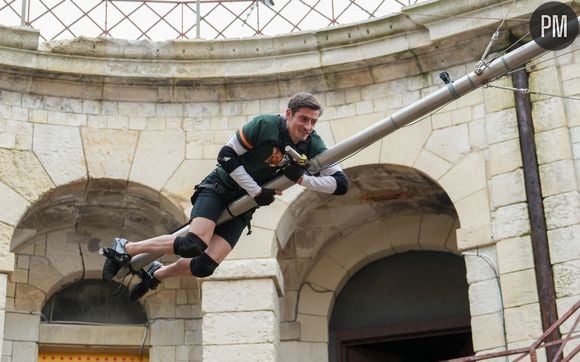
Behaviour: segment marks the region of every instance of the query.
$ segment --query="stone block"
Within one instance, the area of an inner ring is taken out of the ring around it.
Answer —
[[[185,156],[185,136],[183,132],[179,131],[158,132],[150,131],[143,131],[140,136],[129,177],[131,181],[139,182],[156,190],[160,190],[182,162]],[[165,152],[158,152],[161,148]],[[150,171],[154,168],[155,172]]]
[[[334,293],[331,291],[321,292],[317,290],[314,290],[312,286],[305,284],[303,288],[301,289],[299,299],[300,303],[298,307],[298,313],[310,315],[314,315],[326,317],[329,313],[334,297]]]
[[[554,265],[553,268],[553,272],[556,294],[557,298],[570,297],[568,296],[580,295],[580,259],[570,261]]]
[[[201,182],[203,178],[211,172],[215,168],[216,162],[215,160],[184,160],[177,168],[164,185],[163,190],[167,191],[171,194],[179,197],[189,202],[190,197],[194,191],[194,186]]]
[[[548,67],[530,72],[529,77],[529,89],[536,90],[536,89],[541,90],[541,93],[562,95],[562,80],[559,76],[559,72],[551,66]],[[535,107],[535,103],[540,100],[552,98],[543,94],[531,94],[531,99],[534,103],[533,107]]]
[[[401,215],[390,218],[386,221],[386,225],[388,237],[394,250],[399,253],[410,250],[419,250],[419,233],[421,226],[421,215]]]
[[[518,138],[518,133],[516,113],[514,109],[509,109],[491,113],[486,116],[486,126],[487,138],[489,145],[509,140]]]
[[[528,269],[506,274],[501,274],[500,278],[504,303],[504,307],[508,308],[520,306],[532,303],[538,302],[537,286],[534,269]]]
[[[29,274],[28,283],[33,286],[47,293],[52,292],[54,288],[59,286],[62,281],[63,275],[51,264],[49,260],[43,257],[35,257],[37,256],[31,258],[31,262],[34,267],[30,269]]]
[[[323,256],[313,268],[308,276],[307,280],[316,286],[322,289],[335,290],[341,281],[347,276],[347,271],[342,266],[332,259],[327,256]]]
[[[326,362],[328,361],[328,347],[327,343],[322,343],[296,342],[284,342],[280,343],[280,361],[283,362],[309,361]]]
[[[475,152],[469,154],[460,161],[450,170],[439,179],[441,185],[445,190],[453,201],[456,202],[480,190],[484,189],[487,185],[487,181],[484,158],[482,152]]]
[[[10,205],[10,207],[4,207],[0,208],[0,221],[1,221],[9,225],[16,226],[21,217],[24,215],[29,206],[29,202],[21,195],[10,188],[2,182],[0,182],[0,203],[3,205]]]
[[[455,223],[456,219],[448,215],[442,214],[423,214],[421,220],[421,224],[419,236],[419,244],[422,250],[436,250],[447,251],[446,244],[450,235],[455,233]]]
[[[87,173],[86,164],[80,132],[78,128],[53,125],[35,124],[34,129],[34,140],[33,149],[45,169],[56,184],[60,185],[86,178]]]
[[[524,236],[508,239],[499,240],[496,245],[499,265],[499,271],[503,274],[529,269],[534,267],[533,255],[530,236]]]
[[[218,313],[206,313],[203,318],[203,331],[202,336],[204,345],[252,344],[255,343],[274,343],[279,340],[279,328],[276,313],[269,311],[248,311],[244,312]]]
[[[468,126],[465,124],[433,130],[424,147],[436,155],[452,163],[456,163],[467,154],[469,153],[470,149]],[[422,141],[421,146],[422,147],[424,143]]]
[[[380,160],[381,163],[392,163],[402,165],[412,166],[415,162],[431,133],[431,126],[429,122],[417,122],[415,124],[401,128],[394,133],[389,135],[383,140],[382,144]]]
[[[493,219],[492,228],[493,238],[496,240],[521,236],[529,233],[530,229],[527,204],[523,203],[519,203],[497,208],[493,213],[492,218]]]
[[[112,178],[124,180],[128,178],[138,138],[138,133],[131,131],[101,130],[90,129],[83,128],[81,132],[83,140],[83,144],[86,151],[87,164],[90,176],[96,178]]]
[[[310,342],[328,342],[328,322],[327,317],[323,316],[314,316],[299,314],[297,320],[300,324],[301,329],[300,331],[301,341]]]
[[[35,314],[12,312],[6,312],[4,330],[4,340],[37,342],[39,337],[40,315]]]
[[[488,148],[487,135],[485,125],[485,119],[481,118],[482,119],[476,119],[468,124],[469,141],[471,149],[478,150],[484,149]]]
[[[576,190],[577,186],[576,179],[576,175],[574,171],[574,160],[561,160],[539,166],[539,171],[541,184],[542,196],[545,197]]]
[[[466,264],[466,274],[467,282],[470,284],[496,278],[497,277],[494,269],[497,269],[497,258],[495,246],[488,246],[490,247],[479,248],[475,250],[466,251],[462,253]]]
[[[565,160],[572,159],[572,148],[570,142],[570,136],[567,128],[562,127],[555,129],[536,133],[535,137],[538,159],[538,163],[541,165],[561,160]]]
[[[211,277],[203,279],[204,282],[210,280],[234,280],[253,279],[268,278],[273,280],[280,296],[283,294],[282,292],[284,288],[284,281],[280,266],[277,260],[272,258],[262,258],[258,259],[231,260],[226,259]]]
[[[14,306],[17,310],[22,311],[36,312],[42,309],[43,304],[47,296],[47,294],[38,289],[33,286],[27,284],[23,284],[17,283],[15,289],[15,295]]]
[[[498,282],[496,278],[495,278],[473,283],[469,285],[469,291],[470,313],[472,317],[489,314],[500,312],[502,308],[502,304]]]
[[[431,121],[433,130],[434,129],[446,128],[447,127],[452,126],[452,122],[451,113],[449,112],[436,112],[431,115]]]
[[[534,102],[532,106],[532,115],[534,130],[536,133],[566,126],[567,123],[564,108],[564,104],[562,98],[552,97],[545,100]],[[545,89],[543,86],[541,90]]]
[[[242,361],[265,362],[279,361],[277,345],[272,343],[262,343],[260,344],[246,344],[224,345],[205,345],[203,348],[203,362],[221,362]]]
[[[480,351],[503,346],[505,345],[504,329],[502,316],[501,313],[492,313],[494,314],[489,314],[472,317],[471,322],[473,345],[475,351]]]
[[[278,304],[278,297],[274,283],[271,279],[252,279],[248,280],[224,281],[207,281],[202,284],[202,309],[203,313],[229,312],[240,311],[271,311],[276,312]]]
[[[479,247],[483,246],[488,245],[493,242],[491,228],[491,224],[485,224],[483,225],[474,226],[466,228],[461,228],[456,230],[457,240],[457,246],[459,250],[468,250]]]
[[[54,187],[54,185],[49,177],[36,157],[33,152],[16,152],[0,149],[0,164],[2,164],[2,168],[0,168],[0,179],[8,186],[14,190],[18,190],[18,193],[31,202],[35,201],[44,193]]]
[[[276,256],[277,248],[274,231],[265,229],[252,225],[252,233],[248,236],[246,232],[243,232],[236,246],[228,256],[229,260],[240,259],[265,258],[270,258]]]
[[[31,341],[27,342],[19,341],[14,341],[12,347],[12,362],[20,362],[33,361],[37,360],[38,354],[38,343]]]
[[[552,229],[574,225],[580,223],[580,194],[577,192],[567,192],[569,193],[559,194],[554,196],[546,197],[544,200],[544,206],[546,218],[546,221],[548,229]]]
[[[176,361],[176,346],[152,346],[149,350],[149,358],[151,362]]]
[[[538,304],[535,303],[512,308],[508,308],[504,310],[506,325],[506,330],[507,338],[509,343],[534,339],[538,338],[542,333],[542,327],[540,310]]]
[[[492,204],[492,208],[497,208],[499,207],[526,201],[526,196],[523,171],[522,169],[518,169],[512,172],[493,176],[490,180],[490,193]]]
[[[580,238],[577,236],[580,235],[580,224],[567,227],[561,228],[548,231],[548,236],[550,251],[550,257],[552,264],[555,264],[576,259],[580,259]]]
[[[455,207],[463,228],[467,229],[476,228],[490,224],[490,215],[488,195],[488,189],[483,189],[456,202]]]
[[[183,319],[167,320],[158,319],[151,322],[150,326],[151,340],[151,345],[157,346],[182,345],[184,344],[184,340],[185,332]]]
[[[435,180],[437,180],[451,168],[452,164],[449,162],[427,150],[423,149],[419,154],[416,159],[413,167],[425,173],[429,176]]]
[[[280,324],[280,341],[300,340],[300,323],[296,322],[283,322],[281,323]]]

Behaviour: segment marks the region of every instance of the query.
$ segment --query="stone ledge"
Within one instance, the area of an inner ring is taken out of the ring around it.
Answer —
[[[79,345],[128,346],[140,346],[142,343],[149,344],[149,334],[146,326],[93,326],[54,324],[40,324],[40,335],[38,340],[40,344],[56,344]]]
[[[266,259],[251,259],[229,260],[225,260],[211,277],[202,279],[202,282],[207,281],[224,281],[233,280],[256,279],[272,279],[275,284],[277,290],[278,296],[282,297],[284,294],[284,280],[282,272],[277,260],[272,258]]]

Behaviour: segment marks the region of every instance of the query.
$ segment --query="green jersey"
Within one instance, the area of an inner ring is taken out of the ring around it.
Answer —
[[[240,129],[236,133],[236,137],[239,142],[247,152],[240,155],[240,160],[245,169],[252,178],[260,185],[264,184],[277,176],[283,164],[284,156],[284,150],[287,145],[291,146],[300,153],[306,154],[309,159],[314,157],[326,150],[326,146],[318,134],[314,130],[310,135],[306,141],[301,141],[296,144],[293,143],[289,135],[286,125],[285,118],[279,115],[261,115],[254,118]],[[235,182],[221,166],[218,166],[218,173],[221,179],[226,185],[231,186],[237,185]]]

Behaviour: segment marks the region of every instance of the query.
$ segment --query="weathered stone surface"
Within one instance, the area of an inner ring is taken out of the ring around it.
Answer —
[[[474,351],[480,351],[502,346],[505,344],[503,321],[501,313],[495,313],[472,317],[471,322],[474,346]]]
[[[0,148],[0,163],[3,167],[0,167],[0,180],[31,202],[36,200],[45,192],[54,187],[54,185],[42,167],[39,161],[32,152],[24,151],[11,151]]]
[[[493,221],[492,226],[493,236],[495,240],[520,236],[529,233],[530,228],[527,207],[526,203],[519,203],[498,208],[493,214]]]
[[[47,294],[34,287],[27,284],[18,283],[16,286],[14,307],[20,311],[38,312],[41,310]]]
[[[567,127],[562,127],[542,132],[535,133],[535,139],[538,158],[538,163],[541,165],[561,160],[572,159],[572,149],[570,141],[570,136]]]
[[[266,343],[262,343],[260,344],[247,344],[225,345],[205,345],[203,348],[203,362],[220,362],[243,361],[268,362],[278,361],[278,352],[276,344]]]
[[[128,179],[130,169],[138,138],[138,132],[124,130],[123,131],[98,129],[90,128],[82,128],[81,133],[86,157],[89,176],[93,178],[110,178],[124,180]]]
[[[392,163],[402,165],[412,166],[425,144],[428,138],[430,139],[434,136],[429,137],[431,133],[431,127],[430,122],[419,122],[410,126],[402,128],[385,138],[382,144],[380,161],[383,163]],[[405,149],[405,152],[400,152],[401,149]]]
[[[10,252],[10,244],[12,236],[14,231],[14,227],[8,225],[0,222],[0,272],[9,272],[14,270],[15,255]]]
[[[574,260],[554,265],[553,268],[554,280],[556,292],[556,296],[559,298],[576,295],[580,295],[580,260]]]
[[[436,155],[452,163],[456,163],[470,151],[470,147],[468,131],[468,126],[464,124],[461,125],[433,130],[424,147]],[[453,140],[453,143],[448,141]]]
[[[275,343],[279,338],[279,329],[277,322],[276,314],[271,311],[252,311],[250,312],[212,313],[205,314],[203,318],[203,332],[202,336],[204,345],[215,345],[264,343]]]
[[[157,319],[151,323],[151,344],[158,346],[166,346],[173,345],[178,346],[184,344],[184,338],[185,334],[184,327],[184,319],[166,320]]]
[[[534,268],[501,275],[500,279],[502,288],[502,293],[504,301],[504,307],[509,308],[533,303],[538,301],[538,294],[536,290],[536,281]]]
[[[562,193],[573,191],[577,189],[576,179],[576,175],[574,171],[574,160],[563,160],[541,165],[539,168],[542,196],[546,197]]]
[[[535,132],[540,132],[552,129],[566,126],[566,115],[564,110],[563,99],[556,97],[552,97],[545,100],[534,102],[532,106],[532,116]],[[546,89],[544,83],[541,89]]]
[[[518,139],[514,139],[503,142],[499,142],[489,146],[489,155],[487,161],[487,165],[488,171],[491,176],[510,172],[522,167],[521,153]]]
[[[515,110],[511,109],[501,111],[488,114],[486,118],[486,122],[487,138],[490,145],[493,144],[517,138],[518,134]]]
[[[33,149],[45,169],[48,173],[52,180],[57,185],[61,185],[87,177],[86,163],[79,129],[75,127],[68,127],[55,125],[35,124],[34,129],[34,140]]]
[[[5,319],[4,339],[16,341],[26,341],[37,342],[39,337],[40,314],[35,314],[12,312],[6,312]]]
[[[508,342],[513,342],[530,340],[538,338],[542,333],[541,316],[538,303],[529,304],[518,307],[505,309],[504,313],[505,317],[506,330]]]
[[[29,202],[22,196],[7,186],[2,182],[0,182],[0,204],[5,206],[0,208],[0,221],[10,225],[16,226],[21,217],[23,216],[29,206]],[[10,205],[10,207],[6,206]]]
[[[473,250],[463,252],[467,273],[466,277],[469,284],[496,278],[496,275],[494,271],[497,267],[497,258],[495,245],[483,248],[480,248]],[[491,266],[488,262],[491,262]]]
[[[277,311],[278,297],[274,283],[271,279],[250,279],[248,280],[226,281],[207,281],[202,284],[202,309],[203,313],[229,312],[242,311]]]
[[[327,343],[312,343],[300,341],[301,342],[280,342],[280,361],[283,362],[308,361],[317,361],[324,362],[328,361],[328,347]]]
[[[529,269],[534,267],[533,254],[530,236],[523,236],[514,238],[501,240],[496,244],[497,250],[499,271],[503,274]]]
[[[164,186],[164,190],[165,190],[186,200],[189,201],[189,197],[193,194],[195,185],[199,184],[203,179],[206,176],[216,167],[216,160],[184,160],[175,171],[174,173]]]
[[[68,234],[65,232],[55,232],[47,234],[47,242],[49,246],[46,251],[46,255],[52,266],[60,275],[67,276],[83,269],[83,261],[81,257],[79,243],[75,240],[69,240]],[[32,268],[37,267],[34,264]]]
[[[519,169],[512,172],[495,176],[490,179],[490,194],[493,208],[504,206],[520,202],[524,202],[526,198],[525,188],[523,171]]]
[[[29,284],[39,289],[46,293],[51,292],[54,287],[58,285],[61,281],[63,276],[58,271],[50,262],[49,260],[43,257],[38,257],[34,256],[36,257],[31,257],[31,263],[33,266],[29,272]]]
[[[440,179],[440,183],[450,197],[454,202],[458,201],[469,195],[486,187],[487,181],[485,171],[485,166],[483,154],[482,152],[475,152],[469,154],[459,162]]]
[[[425,173],[435,180],[437,180],[448,170],[452,167],[451,163],[424,149],[422,149],[417,158],[413,167]]]
[[[181,163],[185,156],[185,136],[183,132],[177,131],[158,132],[152,131],[143,131],[140,136],[129,177],[131,181],[139,182],[156,190],[161,190],[163,186]]]
[[[552,229],[574,225],[580,223],[580,194],[577,192],[567,192],[569,193],[559,194],[554,196],[548,197],[544,199],[544,207],[548,229]]]
[[[499,312],[502,308],[502,304],[499,287],[497,279],[494,278],[470,284],[469,289],[470,312],[472,316],[479,316]]]
[[[580,259],[580,238],[577,236],[580,235],[580,225],[574,225],[572,226],[548,231],[548,235],[550,251],[550,257],[553,264],[571,260]]]
[[[38,356],[38,344],[34,341],[25,342],[21,341],[14,341],[12,348],[12,361],[34,361]]]
[[[301,340],[307,342],[328,342],[328,320],[326,316],[314,316],[302,314],[298,314],[297,320],[300,324],[301,330],[300,332]]]

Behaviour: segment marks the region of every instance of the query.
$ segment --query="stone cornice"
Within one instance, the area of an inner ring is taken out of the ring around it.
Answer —
[[[50,73],[51,78],[69,77],[73,75],[138,79],[171,79],[180,80],[203,79],[220,79],[269,78],[301,73],[315,72],[321,69],[338,69],[422,48],[444,39],[472,37],[480,30],[498,22],[493,17],[503,17],[512,1],[488,0],[469,0],[465,1],[439,0],[406,8],[403,12],[363,22],[316,31],[296,33],[281,36],[243,39],[231,39],[216,41],[182,40],[159,42],[112,39],[96,39],[82,37],[67,41],[55,41],[38,45],[38,32],[30,29],[0,27],[0,39],[1,65],[25,73]],[[510,13],[510,18],[515,18],[532,12],[543,0],[531,0],[517,3]],[[446,14],[454,17],[429,17],[424,14]]]

